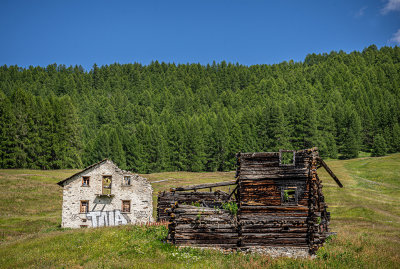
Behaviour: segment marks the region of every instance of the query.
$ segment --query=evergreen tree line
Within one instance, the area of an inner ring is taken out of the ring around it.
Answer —
[[[275,151],[282,149],[299,149],[318,146],[323,157],[336,158],[356,158],[361,150],[377,156],[400,151],[400,47],[378,47],[373,45],[359,52],[346,53],[342,51],[325,54],[310,54],[301,62],[283,62],[279,64],[246,66],[224,62],[205,65],[195,64],[172,64],[153,62],[147,66],[139,64],[115,64],[98,67],[96,63],[88,73],[80,66],[50,65],[45,67],[0,66],[0,168],[76,168],[89,165],[105,158],[110,158],[121,167],[142,173],[165,171],[224,171],[234,169],[236,162],[235,153],[242,152]]]

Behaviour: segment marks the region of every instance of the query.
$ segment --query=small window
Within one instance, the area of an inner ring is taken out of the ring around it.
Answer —
[[[130,186],[131,184],[131,177],[129,176],[124,176],[124,178],[123,185],[126,186]]]
[[[82,186],[87,187],[89,186],[90,181],[90,177],[86,176],[82,177]]]
[[[123,200],[122,203],[122,212],[130,212],[130,207],[131,201],[129,200]]]
[[[80,213],[85,213],[89,212],[89,201],[80,201]]]
[[[279,153],[279,164],[282,166],[294,166],[295,164],[295,151],[293,150],[280,150]]]
[[[297,205],[297,188],[295,187],[287,187],[283,189],[282,190],[282,203],[288,205]]]
[[[112,177],[110,176],[103,176],[103,179],[102,184],[103,182],[102,189],[102,194],[105,195],[111,195],[111,189]]]

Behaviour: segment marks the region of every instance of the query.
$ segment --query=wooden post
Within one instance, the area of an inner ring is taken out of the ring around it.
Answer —
[[[322,159],[322,158],[319,157],[318,159],[319,163],[323,166],[330,176],[333,178],[340,188],[344,187],[343,186],[342,184],[336,176],[327,165]]]

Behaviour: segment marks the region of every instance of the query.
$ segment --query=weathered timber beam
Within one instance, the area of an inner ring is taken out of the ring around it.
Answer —
[[[204,224],[199,224],[193,223],[191,224],[181,224],[176,226],[175,230],[179,230],[186,231],[190,229],[208,230],[212,229],[213,230],[226,230],[235,228],[235,225],[231,224],[233,223],[217,224],[208,223]]]
[[[242,242],[245,246],[249,243],[258,243],[258,245],[265,245],[269,244],[278,245],[297,245],[300,243],[307,243],[307,239],[304,235],[304,238],[279,238],[279,240],[273,237],[269,238],[263,238],[265,237],[257,238],[247,238],[246,239],[244,235],[242,235]]]
[[[240,153],[239,157],[242,158],[258,158],[275,157],[279,157],[279,152],[252,152],[248,153]]]
[[[239,185],[237,185],[234,189],[229,195],[227,199],[228,201],[231,197],[236,191]]]
[[[269,232],[263,233],[242,233],[242,239],[256,240],[259,239],[271,239],[284,238],[288,240],[293,240],[291,239],[297,240],[297,238],[303,238],[303,240],[305,240],[307,235],[306,231],[302,233],[284,233],[280,232],[276,233],[267,233]]]
[[[306,206],[301,206],[297,205],[289,206],[280,206],[282,205],[276,206],[259,206],[261,205],[247,206],[241,205],[240,209],[243,210],[253,210],[257,212],[257,211],[262,210],[280,211],[307,211],[310,209]]]
[[[323,166],[330,176],[333,178],[340,188],[344,187],[343,186],[342,184],[336,176],[331,170],[328,166],[323,160],[323,159],[319,157],[318,159],[319,163]]]
[[[304,169],[294,169],[287,171],[289,170],[280,169],[282,170],[269,170],[261,171],[249,170],[245,169],[241,170],[239,175],[240,177],[247,176],[256,176],[261,175],[259,176],[266,175],[264,176],[271,175],[294,176],[294,177],[298,175],[301,176],[307,175],[308,172],[306,168],[302,168]]]
[[[296,167],[290,166],[285,166],[265,167],[245,167],[243,165],[240,169],[240,173],[247,172],[247,171],[252,172],[256,172],[254,171],[261,172],[286,172],[297,173],[301,173],[305,172],[308,168],[308,166],[304,166],[306,165],[302,166],[294,166]]]
[[[280,179],[295,178],[299,180],[303,179],[307,179],[308,175],[307,173],[288,174],[282,174],[276,173],[278,174],[268,175],[240,175],[239,178],[241,181],[244,180],[260,180],[271,179],[275,179],[279,180]]]
[[[241,227],[241,231],[244,233],[255,233],[274,232],[280,232],[284,233],[291,232],[306,232],[308,231],[308,227],[305,225],[301,226],[303,227],[289,226],[283,226],[283,225],[279,227],[261,227],[257,228],[251,227]]]
[[[238,238],[238,233],[234,231],[234,230],[228,233],[216,233],[218,232],[207,233],[195,232],[197,231],[193,230],[186,233],[177,233],[175,236],[176,239],[197,240],[213,240],[218,241],[216,240],[233,239]]]
[[[241,242],[241,247],[257,246],[258,247],[262,246],[271,247],[283,247],[287,246],[302,247],[306,248],[308,245],[306,240],[298,241],[287,241],[272,239],[274,240],[268,240],[258,239],[257,242],[253,240],[249,241],[244,239]]]
[[[178,191],[196,190],[201,189],[216,187],[224,186],[235,185],[236,183],[236,181],[228,181],[224,182],[212,183],[207,183],[203,184],[186,186],[173,188],[170,189],[171,192]]]
[[[179,214],[200,214],[204,215],[221,214],[226,213],[228,214],[229,212],[222,209],[215,209],[204,207],[199,207],[195,209],[190,209],[176,208],[174,211],[174,213]]]
[[[182,239],[176,239],[175,242],[178,245],[192,245],[199,246],[202,244],[212,244],[213,246],[220,245],[237,244],[238,239],[236,238],[232,239],[224,239],[221,241],[222,240],[204,239],[205,240],[197,239],[193,240],[193,239],[188,240]]]

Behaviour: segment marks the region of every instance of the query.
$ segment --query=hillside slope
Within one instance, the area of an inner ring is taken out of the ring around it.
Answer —
[[[239,152],[260,151],[276,151],[281,148],[302,149],[317,146],[322,157],[357,158],[359,151],[374,152],[378,147],[381,151],[377,156],[400,151],[400,47],[377,47],[372,45],[363,50],[347,53],[343,51],[319,54],[310,54],[301,62],[284,62],[277,64],[248,66],[223,62],[204,65],[198,64],[181,64],[152,62],[148,65],[138,64],[113,64],[100,67],[96,65],[88,72],[78,67],[53,64],[45,67],[0,66],[0,138],[0,168],[11,168],[56,169],[86,166],[105,158],[110,158],[121,168],[147,173],[170,171],[228,171],[234,169],[236,162],[235,154]]]
[[[334,160],[327,163],[340,179],[345,187],[341,189],[337,187],[333,180],[320,168],[319,173],[323,181],[325,195],[332,217],[331,228],[339,234],[320,250],[316,259],[312,260],[271,259],[256,255],[231,254],[225,255],[215,251],[205,251],[189,249],[178,249],[161,241],[167,231],[162,227],[147,229],[133,226],[79,230],[65,230],[58,228],[61,221],[61,188],[54,183],[72,174],[77,170],[58,170],[50,171],[28,170],[0,170],[0,185],[2,189],[0,193],[0,268],[29,267],[66,267],[71,268],[86,267],[120,267],[141,268],[145,267],[177,268],[185,266],[198,267],[238,268],[243,267],[293,267],[322,268],[326,266],[338,268],[360,267],[375,268],[397,268],[400,263],[400,153],[384,157],[374,158],[369,157],[343,161]],[[167,189],[172,186],[229,180],[233,179],[234,173],[205,173],[170,172],[144,175],[151,181],[167,180],[153,184],[155,196],[158,191]]]

